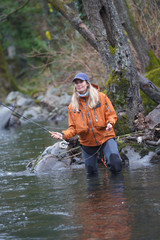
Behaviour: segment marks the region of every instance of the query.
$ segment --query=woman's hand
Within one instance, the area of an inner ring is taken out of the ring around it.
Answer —
[[[53,138],[62,140],[62,134],[58,132],[50,132],[50,133]]]
[[[113,127],[111,123],[108,123],[106,129],[108,131],[110,131],[112,128]]]

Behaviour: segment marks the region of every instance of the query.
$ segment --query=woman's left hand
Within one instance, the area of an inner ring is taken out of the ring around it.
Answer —
[[[113,127],[111,123],[108,123],[106,129],[108,131],[110,131],[112,128]]]

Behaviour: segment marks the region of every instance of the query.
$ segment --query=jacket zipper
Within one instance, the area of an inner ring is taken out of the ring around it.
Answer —
[[[83,126],[85,126],[84,116],[82,111],[81,110],[82,116]],[[83,108],[84,109],[83,105],[82,104],[81,102],[80,104],[82,109]]]
[[[91,120],[88,108],[86,100],[84,99],[86,107],[89,120],[91,127],[94,138],[97,145],[98,147],[98,143],[94,132]]]
[[[111,113],[111,110],[109,106],[108,105],[107,103],[106,106]]]
[[[85,126],[84,118],[83,111],[82,114],[83,126]]]
[[[97,123],[98,121],[98,119],[95,108],[94,109],[94,113],[96,120]]]

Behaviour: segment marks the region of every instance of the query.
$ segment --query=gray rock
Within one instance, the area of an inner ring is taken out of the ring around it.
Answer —
[[[62,88],[58,88],[50,87],[45,94],[44,97],[41,97],[41,102],[45,103],[47,105],[53,107],[51,108],[56,108],[62,106],[60,107],[64,106],[68,106],[71,101],[71,96],[66,93],[63,93],[61,89]]]
[[[25,108],[23,107],[28,106],[34,104],[34,103],[33,99],[27,96],[26,95],[16,91],[14,92],[10,92],[5,101],[5,103],[10,104],[14,104],[16,106]]]
[[[0,108],[0,129],[6,128],[9,124],[10,119],[12,114],[12,113],[13,112],[8,109],[2,106]]]
[[[145,122],[149,125],[150,129],[152,129],[159,124],[160,124],[160,103],[158,106],[145,117]]]
[[[66,141],[62,141],[56,143],[52,146],[47,147],[41,155],[36,159],[31,162],[27,165],[27,169],[31,172],[40,173],[50,173],[57,170],[60,170],[68,168],[69,169],[80,168],[84,168],[84,164],[81,160],[81,158],[77,158],[77,157],[73,159],[73,154],[70,148],[68,143]]]
[[[156,153],[151,151],[146,155],[142,157],[141,156],[139,152],[136,152],[134,148],[130,146],[127,146],[123,148],[122,151],[123,157],[124,155],[127,160],[128,158],[129,163],[129,165],[128,163],[130,169],[135,169],[145,166],[149,166],[151,163],[151,159],[153,159],[153,158],[156,154]],[[142,147],[143,149],[143,144]]]
[[[49,113],[48,112],[46,109],[42,109],[42,107],[38,106],[33,106],[24,111],[21,118],[20,117],[20,122],[23,124],[28,122],[29,120],[28,121],[23,118],[23,117],[28,118],[35,121],[45,121],[47,118]]]

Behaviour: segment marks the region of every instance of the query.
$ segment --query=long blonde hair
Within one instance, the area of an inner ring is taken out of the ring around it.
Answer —
[[[95,108],[99,101],[99,97],[98,90],[89,83],[87,84],[89,84],[88,89],[89,94],[88,97],[88,104],[91,109],[94,108]],[[73,109],[77,111],[79,110],[79,95],[78,97],[77,92],[75,88],[74,89],[72,97],[72,101],[71,101]]]

